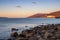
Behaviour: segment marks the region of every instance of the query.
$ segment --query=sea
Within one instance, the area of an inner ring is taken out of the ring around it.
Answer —
[[[13,28],[15,28],[20,29],[16,32],[21,33],[21,31],[31,28],[35,27],[36,26],[40,25],[53,24],[60,24],[60,19],[58,18],[1,18],[0,21],[0,39],[6,39],[10,37],[12,27]],[[27,26],[29,27],[26,27]]]

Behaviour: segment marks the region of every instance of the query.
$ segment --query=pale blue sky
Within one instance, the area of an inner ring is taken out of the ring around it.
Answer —
[[[4,17],[26,17],[35,14],[35,13],[49,13],[50,12],[58,11],[58,10],[60,11],[60,0],[0,0],[0,16],[4,16]],[[16,14],[18,14],[16,15]],[[18,15],[18,16],[17,15]]]

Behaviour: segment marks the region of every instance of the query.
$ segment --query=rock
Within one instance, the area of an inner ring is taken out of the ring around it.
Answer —
[[[28,40],[28,38],[18,38],[15,40]]]
[[[18,31],[20,29],[12,28],[11,31]]]
[[[11,38],[10,38],[6,40],[11,40]]]
[[[11,32],[11,37],[17,37],[18,35],[18,33],[17,32],[13,32],[12,34]]]
[[[27,36],[23,34],[19,34],[19,37],[21,37],[25,38]]]
[[[30,37],[29,40],[39,40],[39,38],[35,37]]]
[[[24,26],[27,27],[29,26]]]
[[[11,33],[11,36],[12,38],[7,40],[11,40],[12,39],[13,40],[17,39],[15,40],[59,40],[60,36],[60,24],[50,24],[48,25],[37,26],[31,29],[27,29],[23,31],[18,35],[18,33],[16,32]],[[17,31],[19,29],[13,28],[12,27],[12,31]]]

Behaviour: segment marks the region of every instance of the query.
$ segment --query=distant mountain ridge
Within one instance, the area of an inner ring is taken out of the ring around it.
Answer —
[[[60,18],[60,11],[55,11],[57,12],[52,12],[48,14],[46,14],[38,13],[28,17],[26,18]]]
[[[9,18],[7,17],[0,17],[0,19],[3,18]]]
[[[38,18],[48,15],[46,14],[34,14],[34,15],[27,17],[30,18]]]

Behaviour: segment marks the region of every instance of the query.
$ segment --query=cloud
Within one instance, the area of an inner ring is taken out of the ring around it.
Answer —
[[[21,6],[19,5],[15,6],[18,8],[21,8]]]
[[[32,2],[32,4],[38,4],[36,2]]]

